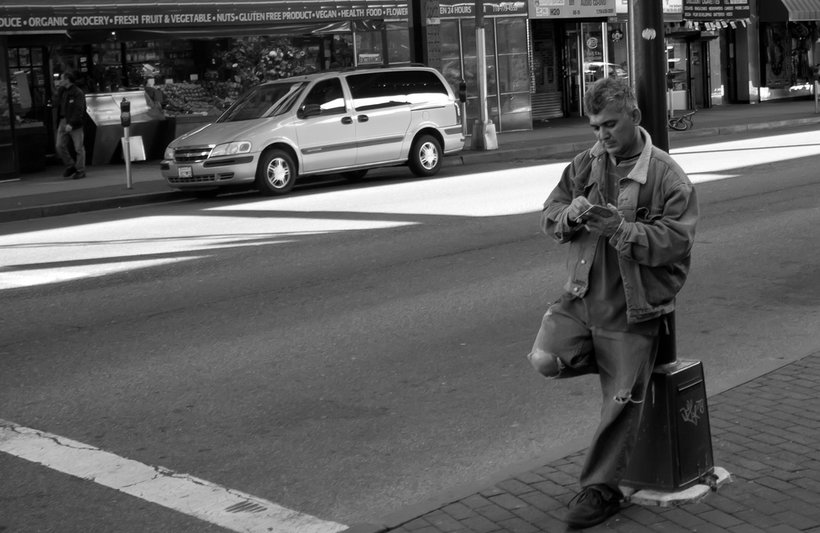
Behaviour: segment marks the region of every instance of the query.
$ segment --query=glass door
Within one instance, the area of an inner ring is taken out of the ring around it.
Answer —
[[[583,116],[582,106],[584,83],[582,73],[581,44],[581,35],[580,24],[573,24],[568,24],[565,30],[564,65],[565,72],[564,77],[565,90],[564,91],[566,104],[565,106],[570,116]]]
[[[571,115],[583,116],[584,112],[583,105],[583,96],[587,89],[588,85],[601,78],[613,75],[626,76],[626,71],[622,66],[609,61],[610,54],[606,23],[593,22],[567,24],[565,31],[565,55],[564,59],[565,71],[565,88],[567,95],[567,108]]]

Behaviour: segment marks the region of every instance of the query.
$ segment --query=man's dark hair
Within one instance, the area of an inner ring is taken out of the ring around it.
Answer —
[[[636,97],[633,90],[627,79],[618,77],[611,76],[597,80],[589,89],[584,96],[584,104],[586,114],[598,114],[608,107],[612,106],[618,111],[625,111],[630,112],[638,107]]]
[[[70,71],[62,72],[62,76],[68,81],[73,84],[76,82],[76,78],[74,74]]]

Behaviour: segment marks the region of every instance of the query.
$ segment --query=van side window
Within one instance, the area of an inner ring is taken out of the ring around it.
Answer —
[[[310,91],[304,100],[303,105],[318,105],[321,111],[320,115],[323,116],[344,113],[346,110],[344,96],[340,80],[335,78],[318,82]]]
[[[431,71],[417,71],[377,72],[350,75],[346,77],[352,95],[354,108],[358,111],[363,111],[417,103],[428,102],[440,102],[445,105],[449,94],[440,79]]]

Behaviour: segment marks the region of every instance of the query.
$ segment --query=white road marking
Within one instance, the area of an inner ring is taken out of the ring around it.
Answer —
[[[121,457],[92,446],[56,435],[25,427],[0,419],[0,451],[125,493],[226,528],[233,531],[251,533],[334,533],[344,530],[347,526],[301,513],[245,493],[220,486],[198,478],[159,467],[154,467]]]

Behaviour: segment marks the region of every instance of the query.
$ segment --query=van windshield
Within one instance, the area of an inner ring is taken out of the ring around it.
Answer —
[[[307,83],[303,81],[295,81],[293,82],[282,82],[257,86],[244,95],[226,110],[216,121],[220,123],[249,120],[269,117],[283,113],[290,109]]]

